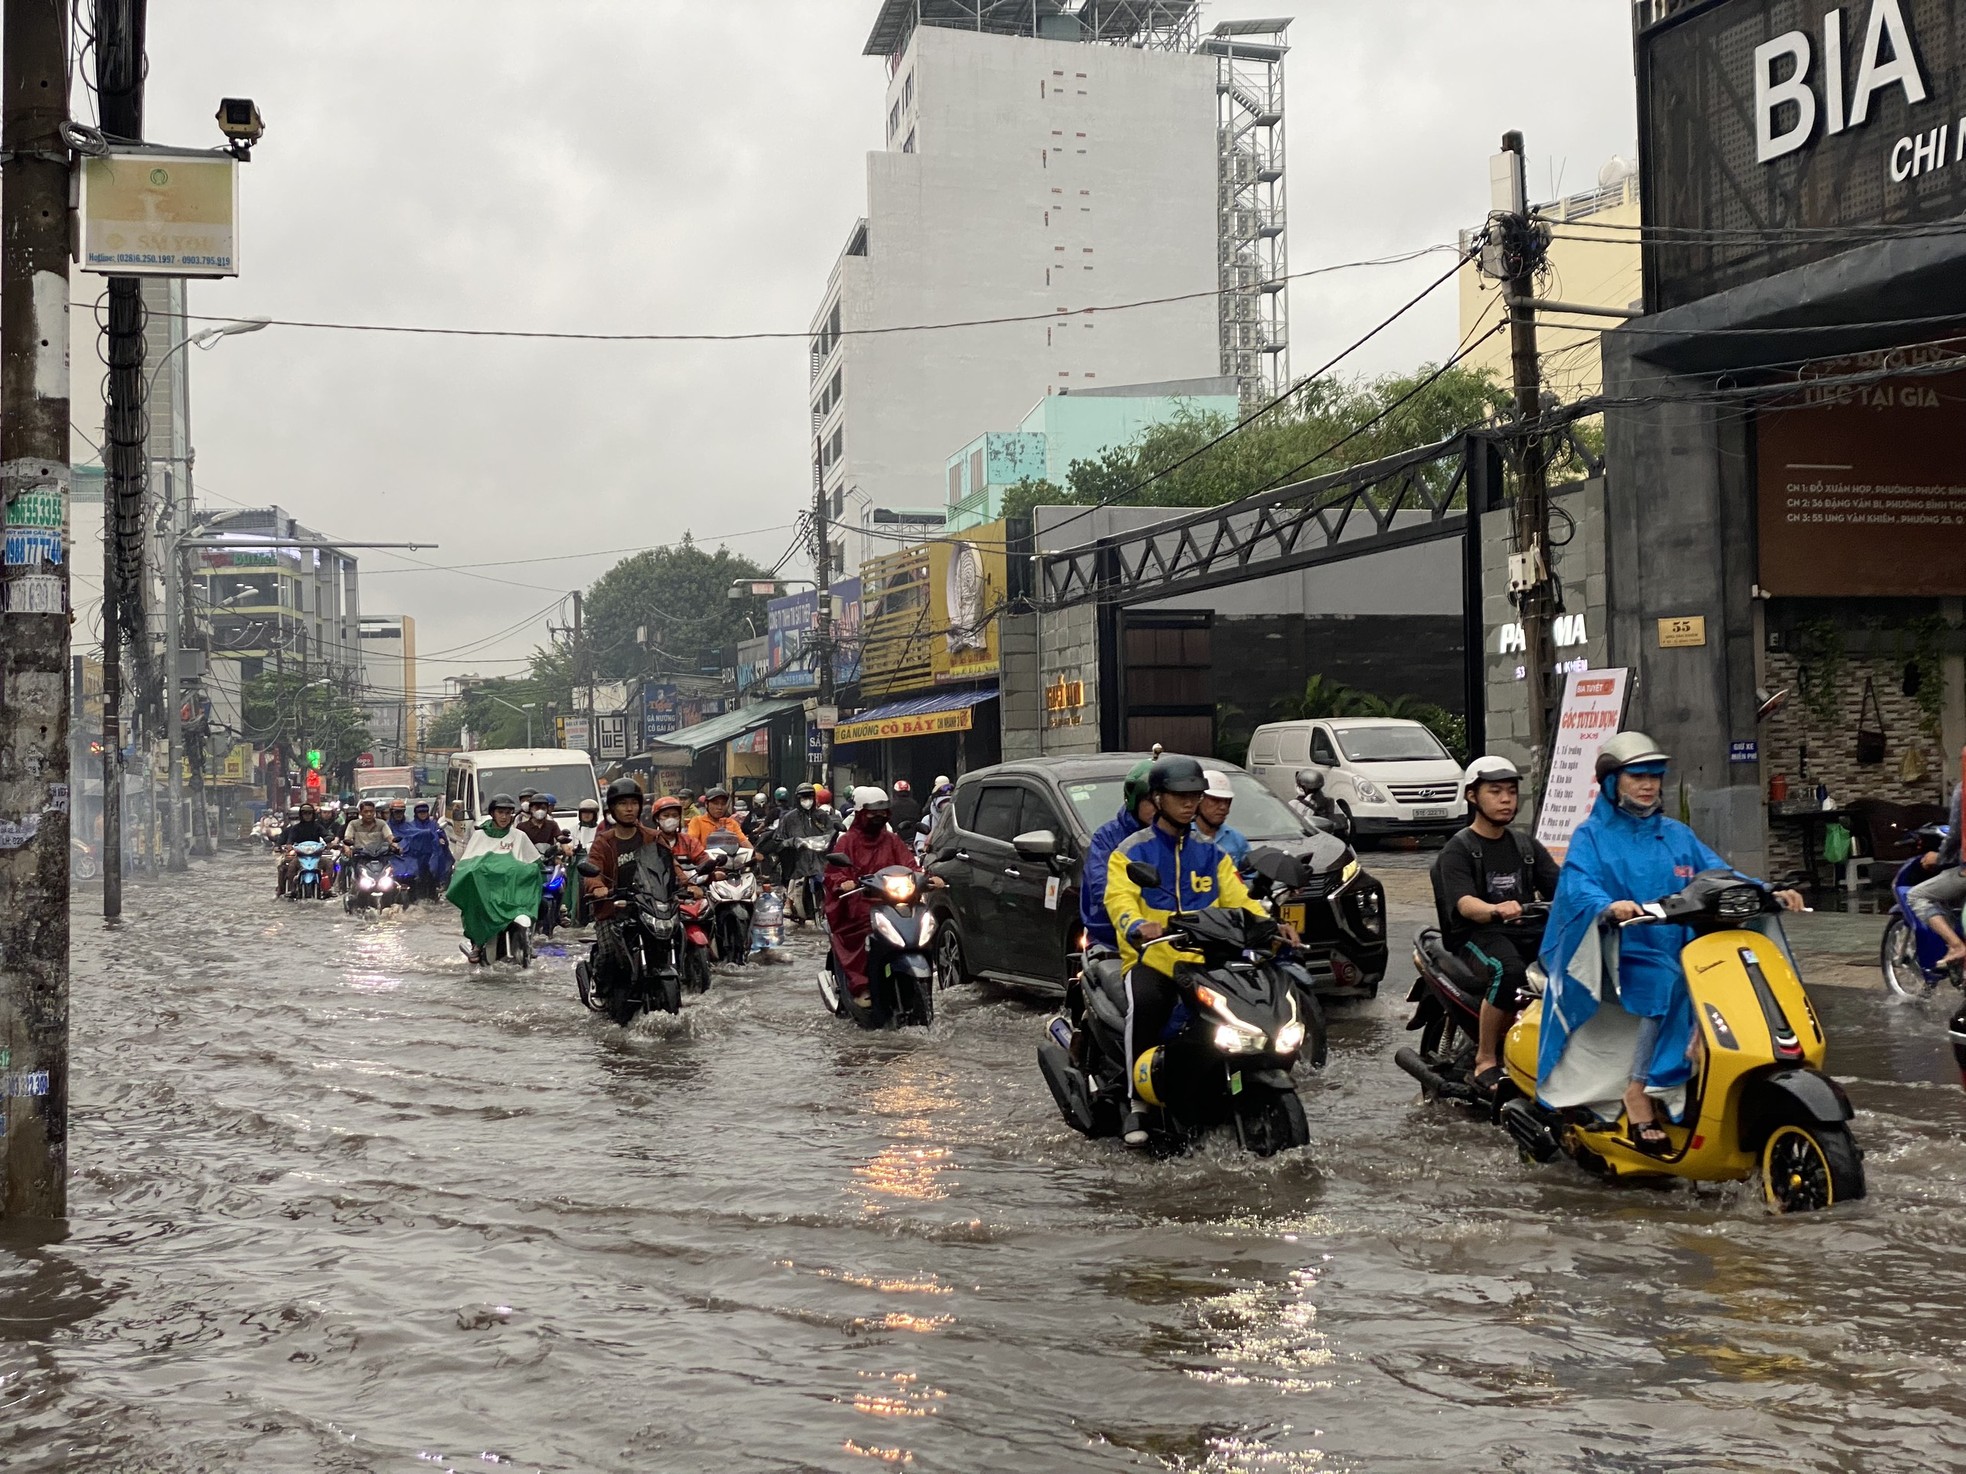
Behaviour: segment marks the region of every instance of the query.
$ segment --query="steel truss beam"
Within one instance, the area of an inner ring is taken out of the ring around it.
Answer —
[[[1465,432],[1429,446],[1079,546],[1039,556],[1039,598],[1052,608],[1094,600],[1117,606],[1157,600],[1350,559],[1405,546],[1465,535],[1470,465],[1489,438]],[[1477,497],[1487,507],[1491,493]]]

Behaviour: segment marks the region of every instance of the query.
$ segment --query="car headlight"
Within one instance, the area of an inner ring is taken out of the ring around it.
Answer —
[[[924,910],[920,919],[919,938],[920,944],[924,946],[928,945],[934,936],[938,925],[936,916],[932,911]]]
[[[1369,780],[1356,780],[1356,790],[1360,801],[1373,804],[1387,804],[1392,803],[1389,794],[1377,784]]]
[[[874,917],[874,928],[895,947],[905,949],[908,945],[887,916],[877,913]]]

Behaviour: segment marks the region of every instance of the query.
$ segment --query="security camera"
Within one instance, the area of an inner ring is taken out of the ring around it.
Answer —
[[[224,98],[221,102],[215,116],[223,134],[236,145],[250,149],[264,134],[264,123],[253,101],[245,98]]]

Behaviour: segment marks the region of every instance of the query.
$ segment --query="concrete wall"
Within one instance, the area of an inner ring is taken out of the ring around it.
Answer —
[[[1483,515],[1483,615],[1485,679],[1487,694],[1486,751],[1503,755],[1526,767],[1531,756],[1528,744],[1528,690],[1524,652],[1503,648],[1503,632],[1519,619],[1508,599],[1508,559],[1513,546],[1513,510],[1505,509]],[[1583,658],[1594,668],[1616,663],[1610,659],[1605,558],[1605,486],[1601,479],[1557,490],[1552,505],[1575,521],[1569,544],[1554,551],[1555,572],[1564,586],[1566,614],[1584,616],[1585,643],[1555,650],[1559,665]],[[1555,518],[1553,537],[1564,537],[1562,516]]]
[[[1194,292],[1216,278],[1216,64],[1203,57],[921,27],[892,76],[890,106],[912,85],[915,151],[869,155],[866,255],[844,258],[838,278],[844,328],[1028,314]],[[933,333],[847,338],[837,351],[844,364],[844,461],[839,480],[877,507],[946,505],[946,457],[984,431],[1016,425],[1038,396],[1060,389],[1215,374],[1220,360],[1214,301],[1207,297],[1151,309]],[[849,532],[848,558],[866,556],[870,540]]]

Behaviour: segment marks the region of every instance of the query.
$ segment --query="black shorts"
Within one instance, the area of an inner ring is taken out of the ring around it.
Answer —
[[[1460,949],[1462,957],[1473,967],[1478,979],[1483,981],[1485,1001],[1511,1011],[1526,981],[1526,968],[1540,949],[1541,937],[1535,928],[1477,927]]]

